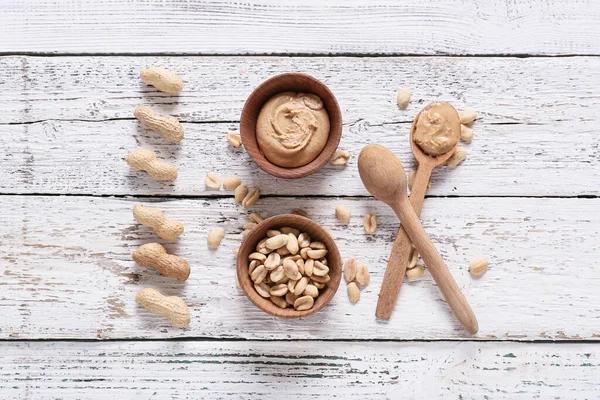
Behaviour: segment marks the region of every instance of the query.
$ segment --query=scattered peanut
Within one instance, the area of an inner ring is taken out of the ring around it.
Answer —
[[[168,115],[162,115],[157,113],[151,108],[147,106],[139,106],[134,111],[134,116],[145,126],[150,129],[159,131],[169,142],[180,142],[184,137],[183,129],[179,121],[175,117]]]
[[[174,296],[165,296],[156,290],[151,288],[146,288],[139,291],[136,296],[136,302],[152,313],[164,315],[174,327],[181,328],[187,327],[190,322],[190,315],[187,307],[185,303],[181,298]]]
[[[473,129],[461,124],[461,128],[460,139],[465,142],[471,142],[473,138]]]
[[[330,280],[326,245],[318,241],[311,242],[309,235],[294,228],[288,226],[275,229],[268,230],[266,236],[256,245],[256,252],[249,255],[248,273],[258,293],[263,297],[270,297],[272,302],[282,308],[292,306],[299,311],[310,309],[314,304],[314,299],[319,296],[319,290],[323,289]],[[299,252],[301,243],[306,246]]]
[[[475,109],[471,108],[466,109],[459,112],[459,116],[461,124],[468,124],[475,120],[477,117],[477,113]]]
[[[351,210],[347,207],[343,206],[340,206],[336,207],[335,212],[337,219],[343,223],[347,224],[349,221],[351,217]]]
[[[482,258],[480,258],[475,260],[470,264],[468,268],[470,273],[475,276],[479,276],[483,274],[487,271],[488,267],[488,263],[486,259]]]
[[[208,247],[212,249],[216,249],[219,245],[225,234],[225,231],[221,228],[216,228],[214,229],[213,229],[208,233],[207,240]]]
[[[225,190],[234,190],[239,186],[241,185],[241,178],[238,176],[228,176],[230,177],[226,177],[223,181],[223,186]]]
[[[248,231],[249,231],[255,228],[258,225],[254,222],[252,222],[250,221],[243,225],[243,230]]]
[[[356,283],[354,282],[350,282],[347,286],[347,293],[349,298],[352,303],[356,303],[360,298],[360,290]]]
[[[397,103],[399,108],[402,109],[406,109],[410,101],[411,97],[411,91],[407,88],[403,88],[398,91],[397,96]]]
[[[178,172],[176,167],[169,163],[158,160],[156,155],[153,151],[145,149],[139,149],[129,153],[126,158],[127,164],[136,170],[141,171],[145,171],[152,177],[158,180],[177,180]]]
[[[460,164],[460,163],[466,159],[467,154],[467,150],[460,146],[457,146],[455,153],[446,161],[446,165],[450,168],[454,168]]]
[[[241,147],[243,143],[240,136],[236,134],[232,133],[227,133],[226,138],[230,145],[236,148],[237,148]]]
[[[305,210],[301,209],[294,209],[290,212],[293,214],[301,216],[307,218],[311,218],[307,212]]]
[[[374,234],[377,228],[377,219],[376,215],[372,214],[366,214],[364,218],[363,223],[364,229],[367,234]]]
[[[256,223],[257,224],[263,221],[264,219],[260,214],[254,213],[250,213],[248,217],[251,221]]]
[[[143,69],[140,73],[141,80],[145,83],[153,86],[160,91],[175,95],[179,94],[183,88],[183,83],[181,78],[176,74],[163,67],[150,67],[146,69]]]
[[[423,276],[424,274],[424,267],[420,265],[418,265],[413,268],[409,269],[406,270],[406,276],[409,281],[415,280]]]
[[[155,268],[163,275],[168,277],[175,278],[180,281],[184,281],[188,279],[190,272],[190,265],[186,260],[179,256],[168,254],[163,246],[157,243],[148,243],[139,247],[132,255],[133,260],[138,264],[142,266],[150,266]]]
[[[360,265],[357,269],[356,276],[356,282],[361,286],[359,287],[364,287],[369,283],[370,279],[370,274],[367,266],[363,264],[364,265]]]
[[[242,206],[248,208],[252,206],[256,203],[260,196],[260,189],[255,187],[251,189],[250,189],[246,195],[241,202]]]
[[[302,311],[310,309],[314,304],[314,298],[310,296],[306,295],[305,296],[299,297],[294,303],[294,308],[298,311]]]
[[[135,220],[139,223],[152,228],[159,237],[166,240],[174,240],[180,236],[184,231],[184,227],[182,223],[178,221],[166,218],[164,214],[159,210],[155,208],[145,206],[141,204],[136,204],[133,209],[133,213]]]
[[[409,257],[409,263],[407,267],[407,269],[411,269],[415,267],[417,265],[418,259],[418,253],[416,249],[416,248],[413,247],[411,253]]]
[[[358,264],[357,260],[354,258],[348,258],[344,264],[343,268],[343,272],[344,278],[347,283],[349,283],[355,280],[357,272]]]
[[[221,186],[221,182],[217,175],[213,173],[207,173],[205,177],[205,184],[209,189],[213,189],[218,190]]]
[[[248,193],[248,189],[247,185],[243,184],[240,184],[234,191],[234,199],[236,203],[241,204],[243,200]]]
[[[347,151],[341,150],[337,150],[332,157],[330,161],[332,165],[336,165],[338,166],[345,165],[349,162],[350,156],[350,155]]]

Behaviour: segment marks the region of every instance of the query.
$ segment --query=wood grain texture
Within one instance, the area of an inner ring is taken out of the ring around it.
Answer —
[[[600,99],[594,90],[600,78],[600,58],[515,59],[511,58],[331,58],[147,57],[1,57],[0,66],[0,146],[0,190],[4,193],[136,194],[217,195],[204,187],[202,176],[212,170],[223,176],[237,173],[248,183],[260,186],[264,194],[302,194],[308,186],[319,195],[367,195],[356,172],[356,157],[365,143],[379,143],[393,150],[410,170],[414,165],[408,143],[410,124],[418,111],[432,100],[448,100],[459,109],[473,105],[481,116],[474,124],[475,136],[467,160],[452,172],[443,167],[434,170],[430,195],[557,196],[598,195],[600,178],[597,128]],[[225,132],[238,129],[239,116],[245,99],[262,80],[285,71],[307,72],[326,82],[339,100],[344,119],[341,147],[354,156],[346,168],[327,166],[315,175],[297,182],[275,180],[260,171],[243,151],[231,149],[224,140]],[[180,179],[175,183],[159,183],[132,171],[123,160],[128,151],[140,145],[149,147],[180,168]],[[157,132],[148,131],[133,120],[132,109],[141,104],[155,104],[158,111],[175,115],[183,120],[187,138],[180,145],[166,143]],[[187,88],[177,100],[139,82],[139,69],[157,62],[182,74]],[[398,110],[394,100],[397,88],[409,85],[413,90],[413,100],[406,111]]]
[[[270,216],[302,207],[321,224],[330,228],[343,259],[353,256],[369,266],[372,282],[362,291],[360,301],[353,306],[347,299],[344,283],[329,305],[317,314],[302,320],[285,320],[271,317],[256,308],[235,285],[235,257],[231,250],[239,246],[246,211],[233,203],[233,199],[163,200],[154,205],[185,225],[185,232],[177,242],[164,244],[168,252],[184,257],[191,265],[191,277],[184,283],[161,276],[155,269],[135,266],[130,254],[142,243],[157,241],[152,229],[135,224],[131,209],[138,199],[43,196],[0,196],[0,310],[0,338],[90,338],[161,338],[184,337],[274,339],[469,339],[451,314],[429,274],[414,282],[406,282],[389,323],[376,322],[375,306],[385,267],[397,227],[397,219],[389,208],[376,200],[344,198],[268,198],[259,200],[254,210]],[[424,225],[479,319],[480,330],[476,338],[505,340],[574,339],[599,340],[600,330],[592,321],[598,318],[600,274],[597,262],[600,199],[464,198],[426,199],[422,214]],[[153,287],[168,295],[180,295],[188,305],[193,319],[187,330],[171,328],[167,321],[141,309],[134,303],[135,292],[144,287]],[[480,279],[471,277],[466,266],[477,257],[487,257],[490,268]],[[206,245],[206,233],[216,226],[227,231],[220,247],[212,252]],[[378,215],[378,231],[373,235],[365,235],[361,222],[366,212]],[[334,210],[339,204],[350,208],[353,215],[348,227],[336,221]]]
[[[6,343],[0,356],[0,391],[5,399],[29,398],[42,399],[67,398],[105,399],[114,397],[157,398],[281,399],[281,393],[299,398],[330,398],[333,393],[339,398],[396,399],[399,393],[406,398],[518,399],[529,398],[592,399],[596,397],[600,387],[597,377],[600,372],[600,355],[595,344],[572,344],[474,343],[417,343],[295,342],[151,342],[109,342],[75,343],[56,342]]]
[[[125,2],[114,0],[95,2],[78,0],[66,6],[61,1],[5,0],[0,5],[0,52],[127,53],[256,54],[285,53],[338,54],[356,53],[369,54],[600,54],[599,35],[600,7],[592,0],[556,0],[507,2],[500,0],[477,2],[462,0],[443,1],[439,0],[397,2],[386,0],[365,1],[355,0],[339,0],[324,2],[313,0],[265,0],[234,3],[224,0],[199,1],[155,0],[140,2]]]

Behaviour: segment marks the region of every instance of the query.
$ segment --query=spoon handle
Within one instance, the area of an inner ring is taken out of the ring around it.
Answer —
[[[478,322],[468,302],[447,268],[441,257],[424,229],[417,215],[411,206],[407,197],[403,197],[398,202],[394,203],[392,207],[399,218],[403,227],[419,253],[434,279],[448,304],[458,320],[469,333],[474,334],[478,331]]]
[[[387,320],[391,317],[405,274],[406,270],[412,250],[412,242],[402,226],[399,229],[388,261],[379,296],[376,311],[376,317]],[[411,189],[410,202],[417,215],[420,215],[421,210],[428,184],[432,173],[433,167],[427,163],[419,164],[415,177],[414,182]]]

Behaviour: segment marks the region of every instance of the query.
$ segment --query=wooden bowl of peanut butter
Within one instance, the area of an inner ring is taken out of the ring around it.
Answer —
[[[325,84],[313,77],[302,73],[285,73],[271,78],[264,82],[253,91],[247,100],[242,111],[240,126],[241,139],[246,150],[255,163],[263,170],[273,176],[289,179],[301,178],[312,174],[328,163],[336,150],[342,135],[342,120],[340,107],[334,95]]]

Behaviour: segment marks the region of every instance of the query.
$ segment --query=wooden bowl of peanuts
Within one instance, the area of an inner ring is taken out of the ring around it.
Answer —
[[[335,97],[331,91],[325,84],[313,77],[302,73],[285,73],[273,77],[264,82],[255,89],[248,98],[243,108],[240,120],[240,133],[246,151],[257,165],[264,171],[273,176],[288,179],[297,179],[313,174],[329,162],[336,150],[342,135],[342,119],[340,107]],[[256,130],[258,118],[262,108],[273,96],[285,92],[304,93],[318,96],[322,102],[322,106],[327,112],[329,119],[329,134],[323,150],[311,161],[304,165],[298,167],[288,168],[277,165],[268,160],[260,149],[257,139]]]
[[[326,230],[311,219],[292,214],[284,214],[271,217],[259,223],[246,237],[242,243],[238,252],[236,266],[238,281],[245,294],[259,309],[272,315],[285,318],[302,318],[317,312],[331,300],[337,291],[342,276],[342,260],[334,240]]]

